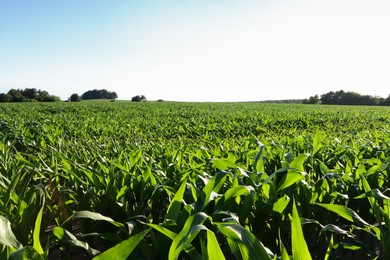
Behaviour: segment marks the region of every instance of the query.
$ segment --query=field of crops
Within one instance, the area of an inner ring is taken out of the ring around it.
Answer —
[[[235,103],[101,102],[83,102],[79,103],[54,103],[0,104],[0,259],[248,259],[390,259],[390,109],[386,107],[343,107],[318,105]]]

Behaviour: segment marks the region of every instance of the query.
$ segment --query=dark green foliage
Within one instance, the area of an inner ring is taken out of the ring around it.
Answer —
[[[54,102],[61,101],[59,97],[52,95],[50,95],[47,91],[39,90],[38,90],[34,88],[27,88],[23,90],[17,89],[13,89],[9,90],[7,94],[4,93],[0,94],[0,102],[37,102],[35,101],[42,102]]]
[[[146,101],[147,100],[145,96],[143,95],[139,95],[132,97],[131,101],[136,102]]]
[[[385,101],[385,99],[377,96],[364,95],[354,92],[346,92],[342,90],[334,92],[332,91],[322,94],[320,99],[318,95],[312,96],[308,99],[304,100],[303,104],[316,104],[321,103],[321,104],[344,105],[390,105],[390,101],[388,97]]]
[[[311,97],[307,100],[306,98],[303,102],[305,104],[318,104],[320,103],[320,99],[318,95],[314,95],[316,96],[309,96]]]
[[[0,102],[10,102],[12,98],[12,96],[8,94],[4,93],[1,93],[0,96]]]
[[[116,93],[115,92],[111,92],[105,89],[99,89],[101,90],[93,89],[95,90],[91,90],[84,92],[81,96],[81,98],[84,100],[97,99],[115,99],[118,97]]]
[[[74,102],[79,102],[81,101],[81,97],[76,93],[72,94],[69,98],[69,101]]]

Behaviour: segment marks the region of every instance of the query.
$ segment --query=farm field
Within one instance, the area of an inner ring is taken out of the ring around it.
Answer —
[[[230,103],[123,102],[83,102],[79,103],[12,103],[0,105],[0,259],[255,259],[390,259],[390,109],[386,107],[361,107],[287,104]]]

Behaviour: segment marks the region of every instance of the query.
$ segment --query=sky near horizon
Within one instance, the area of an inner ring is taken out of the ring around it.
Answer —
[[[249,101],[279,99],[299,99],[336,90],[354,91],[359,93],[387,97],[390,92],[390,1],[386,0],[293,0],[248,0],[244,1],[234,0],[144,0],[140,1],[124,0],[0,0],[0,94],[12,88],[37,88],[66,99],[73,93],[81,94],[88,90],[102,88],[117,92],[119,99],[129,99],[136,95],[144,95],[150,100],[159,99],[181,101]]]

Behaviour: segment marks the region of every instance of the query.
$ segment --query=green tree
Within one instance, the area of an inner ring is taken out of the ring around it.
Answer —
[[[22,89],[21,93],[25,98],[26,99],[30,101],[35,100],[37,99],[37,95],[38,93],[37,89],[33,88],[27,88],[23,90]]]
[[[10,102],[12,98],[9,94],[3,93],[1,93],[0,96],[0,102]]]
[[[71,95],[69,99],[69,101],[74,102],[80,102],[81,101],[81,97],[76,93],[75,93]]]
[[[84,92],[81,96],[81,97],[83,100],[96,99],[115,99],[118,97],[116,93],[114,92],[107,91],[106,89],[99,89],[101,90],[93,89],[95,90],[91,90]]]
[[[131,101],[132,100],[134,102],[138,102],[145,101],[147,100],[145,96],[143,95],[139,95],[132,97]]]
[[[21,91],[18,89],[11,89],[10,91],[9,89],[8,95],[12,96],[11,97],[11,102],[21,102],[25,101],[25,100],[24,96],[23,96]]]
[[[381,105],[388,106],[390,106],[390,94],[387,98],[382,101]]]
[[[307,99],[303,102],[306,104],[316,104],[320,103],[320,100],[319,95],[314,95],[316,96],[310,96],[310,97],[307,101]]]

